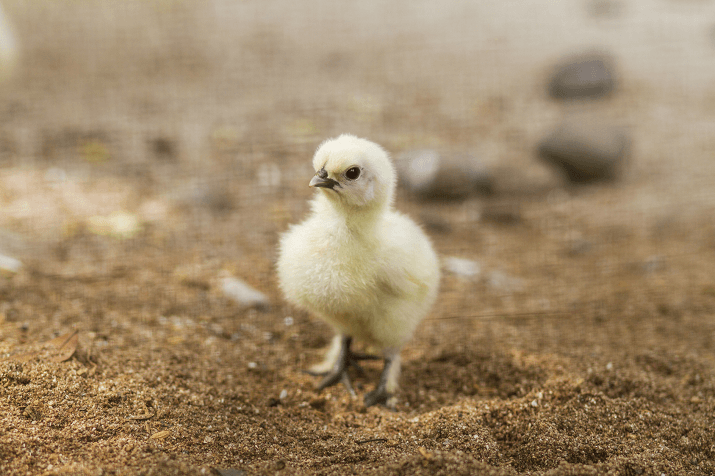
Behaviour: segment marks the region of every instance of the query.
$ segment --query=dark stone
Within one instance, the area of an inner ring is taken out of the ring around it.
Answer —
[[[518,202],[495,202],[485,204],[482,210],[481,217],[483,221],[506,225],[514,225],[520,223],[522,219],[520,206]]]
[[[582,183],[606,180],[612,180],[617,178],[630,148],[630,139],[625,130],[620,128],[602,125],[592,121],[575,119],[565,121],[550,135],[541,142],[538,148],[538,152],[541,158],[559,168],[565,172],[570,181],[577,183]]]
[[[164,137],[157,137],[149,140],[149,146],[154,156],[161,161],[168,162],[177,162],[177,145],[174,140]]]
[[[549,93],[552,98],[560,99],[599,98],[611,93],[615,87],[614,59],[605,53],[587,53],[582,55],[571,57],[556,66],[549,85]]]

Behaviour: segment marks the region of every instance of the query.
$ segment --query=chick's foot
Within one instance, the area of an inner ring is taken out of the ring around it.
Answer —
[[[328,371],[323,373],[308,371],[309,374],[324,377],[318,385],[317,390],[320,391],[335,384],[342,383],[351,395],[356,396],[348,374],[348,368],[352,367],[356,368],[361,375],[365,373],[359,364],[359,360],[376,359],[376,356],[354,353],[350,349],[352,337],[342,337],[339,354],[332,368]]]
[[[384,386],[380,385],[374,390],[365,395],[364,402],[365,407],[369,407],[378,404],[389,406],[388,402],[392,398],[392,394],[388,392]]]
[[[377,388],[366,395],[364,399],[365,406],[368,407],[378,404],[384,405],[390,407],[394,406],[394,401],[391,401],[393,396],[392,392],[388,391],[388,388],[394,388],[395,384],[394,381],[396,372],[399,372],[399,353],[391,353],[386,356],[383,370]]]

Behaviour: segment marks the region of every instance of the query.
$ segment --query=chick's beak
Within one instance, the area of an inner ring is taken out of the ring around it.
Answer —
[[[340,184],[336,180],[326,177],[322,177],[315,175],[311,180],[309,184],[310,187],[316,187],[327,188],[331,189]]]

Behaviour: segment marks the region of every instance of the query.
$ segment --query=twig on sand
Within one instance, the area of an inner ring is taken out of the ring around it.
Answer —
[[[356,441],[356,444],[360,445],[372,442],[384,442],[388,441],[387,438],[371,438],[373,439],[360,440]]]

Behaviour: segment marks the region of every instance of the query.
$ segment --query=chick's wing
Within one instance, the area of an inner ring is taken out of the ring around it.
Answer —
[[[381,260],[379,281],[382,291],[395,297],[406,298],[419,298],[425,296],[439,278],[437,259],[427,238],[419,227],[408,218],[396,213],[391,216],[384,228],[385,232],[381,237],[384,253]]]

